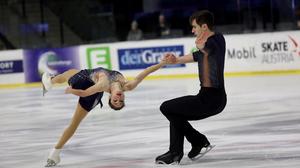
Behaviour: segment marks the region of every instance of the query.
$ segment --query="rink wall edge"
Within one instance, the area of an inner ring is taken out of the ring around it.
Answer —
[[[174,39],[148,40],[141,41],[127,42],[107,43],[75,46],[63,48],[46,48],[26,50],[21,49],[4,51],[0,51],[0,88],[33,87],[40,86],[41,74],[46,71],[55,74],[60,73],[70,68],[83,69],[87,69],[94,68],[99,66],[120,71],[127,77],[132,78],[142,71],[145,68],[158,62],[163,55],[168,52],[172,52],[178,55],[184,55],[195,51],[194,38],[178,38]],[[235,77],[265,75],[275,75],[300,74],[300,31],[287,31],[280,32],[249,34],[225,35],[226,44],[225,77]],[[166,66],[150,75],[147,80],[157,79],[196,78],[198,72],[196,62],[190,64],[186,64]]]

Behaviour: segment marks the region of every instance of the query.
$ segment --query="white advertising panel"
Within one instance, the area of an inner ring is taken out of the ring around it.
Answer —
[[[253,71],[269,71],[300,70],[300,31],[291,31],[289,32],[266,33],[256,34],[234,35],[226,36],[227,47],[226,56],[226,72]]]
[[[0,84],[8,84],[23,83],[25,82],[25,78],[23,68],[23,51],[21,50],[13,50],[11,51],[1,51],[0,54]]]

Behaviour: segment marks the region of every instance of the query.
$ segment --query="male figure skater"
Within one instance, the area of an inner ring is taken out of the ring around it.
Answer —
[[[179,64],[197,62],[201,89],[197,95],[190,95],[177,98],[166,101],[161,104],[160,109],[162,113],[169,121],[170,140],[169,149],[166,153],[159,156],[155,159],[157,164],[165,164],[180,163],[183,156],[184,148],[184,136],[191,144],[192,148],[188,154],[188,157],[192,159],[198,156],[203,148],[209,151],[212,147],[207,137],[196,130],[192,126],[188,121],[193,120],[200,120],[220,113],[225,107],[227,101],[224,83],[224,71],[225,49],[225,40],[222,34],[213,31],[214,21],[214,17],[212,13],[206,10],[195,12],[190,18],[190,22],[192,26],[192,32],[196,37],[196,45],[199,50],[193,53],[178,57],[169,53],[163,56],[167,63],[172,64]]]

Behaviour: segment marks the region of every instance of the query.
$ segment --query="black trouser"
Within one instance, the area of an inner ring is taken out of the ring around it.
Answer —
[[[163,102],[160,108],[161,111],[170,122],[170,143],[169,150],[172,152],[176,152],[180,153],[183,152],[184,137],[194,146],[200,146],[205,145],[208,141],[206,137],[202,134],[195,130],[188,121],[191,120],[198,120],[206,118],[217,114],[221,112],[224,108],[227,102],[226,93],[224,89],[209,88],[205,87],[201,87],[201,89],[197,95],[180,97]]]

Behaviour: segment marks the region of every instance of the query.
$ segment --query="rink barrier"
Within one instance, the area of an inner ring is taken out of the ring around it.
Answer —
[[[39,82],[35,82],[33,83],[25,83],[9,84],[0,84],[0,89],[12,89],[26,87],[27,89],[27,87],[29,88],[42,87],[41,83]]]
[[[272,76],[289,75],[300,75],[300,69],[298,70],[281,70],[265,71],[261,71],[245,72],[229,72],[224,74],[226,78],[227,77],[241,77],[258,76]]]
[[[287,70],[281,71],[283,70],[266,71],[262,71],[244,72],[228,72],[224,74],[225,78],[228,77],[241,77],[260,76],[273,76],[292,75],[300,75],[300,69],[298,70]],[[182,74],[178,75],[155,75],[146,77],[145,80],[156,80],[175,79],[180,79],[191,78],[195,78],[195,80],[198,80],[198,74]],[[42,86],[41,82],[35,82],[31,83],[27,83],[11,84],[0,84],[0,89],[6,89],[25,88],[35,88],[39,87],[42,88]],[[67,83],[63,83],[65,84],[58,84],[55,86],[67,86]],[[131,80],[135,78],[133,77],[129,77],[131,76],[127,77],[125,77],[129,80]]]
[[[55,75],[63,72],[68,69],[74,68],[79,69],[89,69],[102,67],[119,71],[126,77],[134,77],[144,69],[154,64],[158,63],[163,55],[171,52],[177,55],[184,55],[192,52],[196,50],[194,42],[195,38],[177,38],[173,39],[166,39],[148,40],[129,42],[104,43],[100,44],[84,45],[62,48],[49,48],[22,50],[9,50],[0,52],[0,87],[5,88],[13,87],[36,86],[34,83],[41,81],[41,73],[48,72]],[[300,56],[300,31],[288,31],[284,32],[278,32],[250,34],[225,35],[226,43],[225,76],[243,76],[299,74]],[[167,66],[155,72],[147,79],[180,78],[186,78],[197,77],[197,63],[183,64]]]

